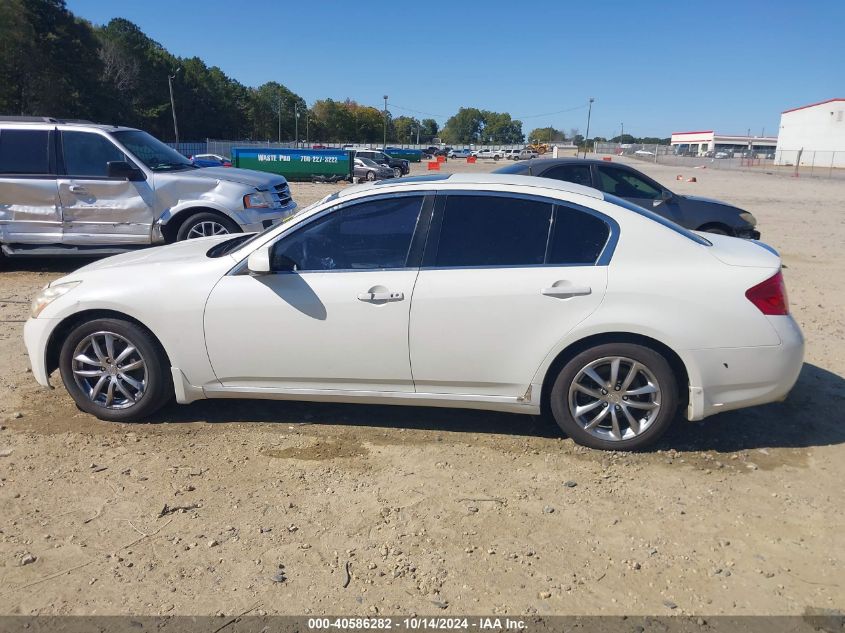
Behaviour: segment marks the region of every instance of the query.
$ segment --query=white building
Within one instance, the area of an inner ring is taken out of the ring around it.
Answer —
[[[811,166],[832,168],[836,167],[845,168],[845,98],[835,98],[824,101],[784,111],[781,116],[775,164]]]
[[[670,141],[676,154],[698,156],[714,155],[721,153],[738,156],[750,151],[761,157],[773,156],[778,141],[776,137],[719,134],[711,130],[706,131],[673,132]]]

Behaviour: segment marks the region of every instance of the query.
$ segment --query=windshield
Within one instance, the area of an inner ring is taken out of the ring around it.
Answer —
[[[112,131],[113,136],[121,143],[138,159],[154,172],[161,171],[173,171],[197,168],[186,157],[149,134],[139,130]]]
[[[604,193],[604,199],[607,201],[627,209],[652,220],[701,245],[708,246],[712,246],[711,242],[705,238],[657,214],[650,210],[608,193]]]
[[[359,161],[364,165],[372,167],[376,167],[377,165],[373,160],[366,158],[360,158]]]

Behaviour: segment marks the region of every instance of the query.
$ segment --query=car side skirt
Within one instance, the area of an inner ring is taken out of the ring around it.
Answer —
[[[177,402],[188,403],[201,398],[239,398],[375,404],[477,409],[535,415],[540,414],[540,402],[539,397],[542,385],[532,385],[523,396],[513,397],[466,394],[455,394],[337,390],[226,387],[219,385],[206,385],[201,388],[188,384],[180,370],[173,368],[174,379]]]

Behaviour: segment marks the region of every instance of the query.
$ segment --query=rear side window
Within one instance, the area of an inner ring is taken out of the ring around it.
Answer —
[[[610,235],[610,228],[604,221],[593,215],[564,206],[556,206],[555,215],[547,260],[547,264],[582,265],[592,265],[597,261]]]
[[[85,132],[68,131],[61,133],[65,170],[69,176],[107,177],[107,163],[113,161],[126,161],[126,156],[111,141],[97,134]]]
[[[0,174],[39,175],[50,175],[52,171],[50,167],[49,152],[49,144],[50,134],[48,130],[28,130],[6,129],[0,132]]]
[[[553,204],[512,197],[496,196],[450,195],[447,199],[444,212],[435,264],[440,267],[459,266],[483,266],[534,265],[543,264],[550,228]]]
[[[564,164],[552,168],[546,171],[542,175],[543,177],[577,184],[592,187],[590,171],[589,165],[575,164]]]

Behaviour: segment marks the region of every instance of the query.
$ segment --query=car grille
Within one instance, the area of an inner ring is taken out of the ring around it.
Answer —
[[[273,191],[274,195],[277,199],[279,206],[285,206],[289,204],[292,200],[288,184],[284,183],[275,186]]]

